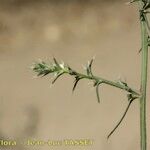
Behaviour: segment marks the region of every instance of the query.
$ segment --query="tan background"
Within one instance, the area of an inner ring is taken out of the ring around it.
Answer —
[[[73,95],[71,91],[73,78],[65,76],[58,80],[55,85],[51,86],[51,77],[36,79],[32,78],[35,74],[29,68],[33,62],[39,59],[50,60],[54,56],[60,60],[63,60],[74,68],[83,71],[82,66],[95,55],[96,57],[93,70],[95,74],[112,80],[117,80],[120,78],[127,81],[131,86],[139,89],[140,71],[140,54],[137,53],[140,48],[140,36],[137,9],[136,5],[129,6],[125,5],[125,1],[108,1],[107,3],[102,1],[85,1],[69,0],[63,1],[57,0],[53,1],[39,0],[26,1],[0,0],[0,11],[0,139],[12,138],[19,139],[28,138],[58,140],[66,139],[75,139],[88,138],[94,140],[94,145],[87,147],[26,147],[20,146],[13,148],[16,150],[24,150],[33,149],[46,150],[50,149],[57,150],[129,150],[140,150],[139,131],[139,106],[138,101],[134,102],[125,119],[121,125],[109,141],[105,140],[108,134],[121,116],[127,104],[126,93],[111,87],[106,86],[100,87],[101,104],[99,105],[97,101],[94,88],[90,85],[88,81],[81,81]],[[149,131],[150,119],[147,114],[148,131]],[[149,107],[149,86],[148,88],[148,105]],[[10,149],[7,147],[0,147],[0,149]],[[148,141],[148,150],[150,147]],[[148,114],[150,113],[148,108]]]

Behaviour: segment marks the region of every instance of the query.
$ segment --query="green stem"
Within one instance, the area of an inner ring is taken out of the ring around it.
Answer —
[[[83,78],[87,79],[92,80],[103,83],[104,84],[105,84],[116,87],[117,88],[124,90],[137,96],[140,96],[140,94],[135,90],[123,84],[121,84],[117,82],[111,81],[100,77],[94,76],[90,76],[76,72],[77,75]]]
[[[141,20],[141,30],[142,46],[142,58],[141,79],[141,90],[140,107],[140,127],[141,143],[141,150],[146,150],[147,148],[147,143],[146,126],[146,96],[147,80],[147,74],[148,70],[147,72],[148,66],[148,34],[147,32],[145,20]]]
[[[88,69],[87,67],[86,70],[86,74],[80,73],[74,70],[67,65],[63,64],[59,64],[56,59],[54,59],[54,63],[50,64],[48,64],[42,61],[42,62],[37,63],[36,62],[32,68],[37,74],[38,72],[38,76],[45,76],[49,74],[56,74],[56,77],[52,83],[54,83],[61,75],[66,74],[70,75],[75,77],[75,83],[73,88],[73,92],[79,80],[84,79],[92,80],[94,84],[94,86],[97,86],[102,83],[105,84],[121,89],[128,92],[128,93],[132,94],[133,97],[139,98],[141,96],[140,93],[133,89],[134,88],[129,87],[127,83],[120,81],[117,82],[108,80],[101,77],[96,76],[95,77],[91,71],[91,64]]]

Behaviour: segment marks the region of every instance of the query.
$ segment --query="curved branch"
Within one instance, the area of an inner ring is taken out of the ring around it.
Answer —
[[[123,115],[120,120],[114,128],[109,134],[107,137],[108,140],[110,137],[116,130],[122,122],[126,115],[134,99],[133,99],[131,100],[130,101],[124,113],[123,114]]]

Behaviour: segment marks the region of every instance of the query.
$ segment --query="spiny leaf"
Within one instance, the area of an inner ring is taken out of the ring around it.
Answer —
[[[93,57],[89,63],[89,68],[92,73],[92,65],[94,60]]]
[[[53,57],[54,62],[59,68],[60,66],[55,57]]]
[[[142,49],[141,47],[140,50],[138,52],[139,54],[142,50]]]
[[[86,69],[87,75],[92,76],[93,76],[92,71],[92,66],[94,59],[92,57],[91,61],[88,61],[88,63],[86,67]]]
[[[64,74],[64,72],[59,74],[58,74],[54,80],[53,79],[52,84],[54,84],[59,77]]]
[[[100,99],[99,92],[99,85],[97,85],[96,88],[96,92],[98,103],[100,103]]]
[[[41,75],[43,76],[41,77],[43,77],[52,72],[53,71],[47,70],[45,70]],[[39,77],[39,74],[38,75]],[[42,75],[42,74],[43,74],[44,75]]]
[[[99,89],[100,84],[104,83],[102,82],[104,81],[98,81],[94,82],[94,85],[92,86],[96,87],[96,94],[98,102],[99,104],[100,102]]]
[[[76,78],[74,84],[72,91],[74,92],[78,83],[81,79],[84,79],[82,78],[81,78],[77,76],[74,78]]]

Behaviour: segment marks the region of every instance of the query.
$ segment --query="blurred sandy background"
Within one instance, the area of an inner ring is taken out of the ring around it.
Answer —
[[[96,56],[93,69],[95,74],[112,80],[116,80],[120,78],[127,81],[133,87],[139,87],[140,73],[140,55],[137,53],[140,48],[140,37],[138,17],[136,6],[126,6],[124,1],[80,0],[0,0],[0,139],[21,139],[27,138],[58,140],[69,139],[93,139],[95,143],[91,146],[83,147],[64,147],[60,146],[52,147],[25,147],[21,145],[13,148],[5,147],[0,147],[0,149],[31,150],[29,149],[46,150],[103,150],[140,150],[139,131],[139,105],[138,101],[134,102],[125,119],[121,125],[108,142],[106,138],[108,134],[120,118],[128,103],[125,92],[106,86],[100,87],[101,105],[97,103],[95,91],[91,86],[88,81],[81,81],[73,95],[71,91],[73,78],[65,76],[57,81],[51,88],[51,77],[36,79],[32,78],[35,74],[29,68],[33,62],[40,58],[49,61],[54,56],[60,60],[63,60],[74,68],[83,71],[82,66],[90,59],[94,56]],[[148,133],[150,122],[149,114],[147,115]],[[150,99],[149,92],[149,86],[148,89],[148,97]],[[150,147],[148,141],[148,150]],[[150,103],[148,98],[148,106]]]

